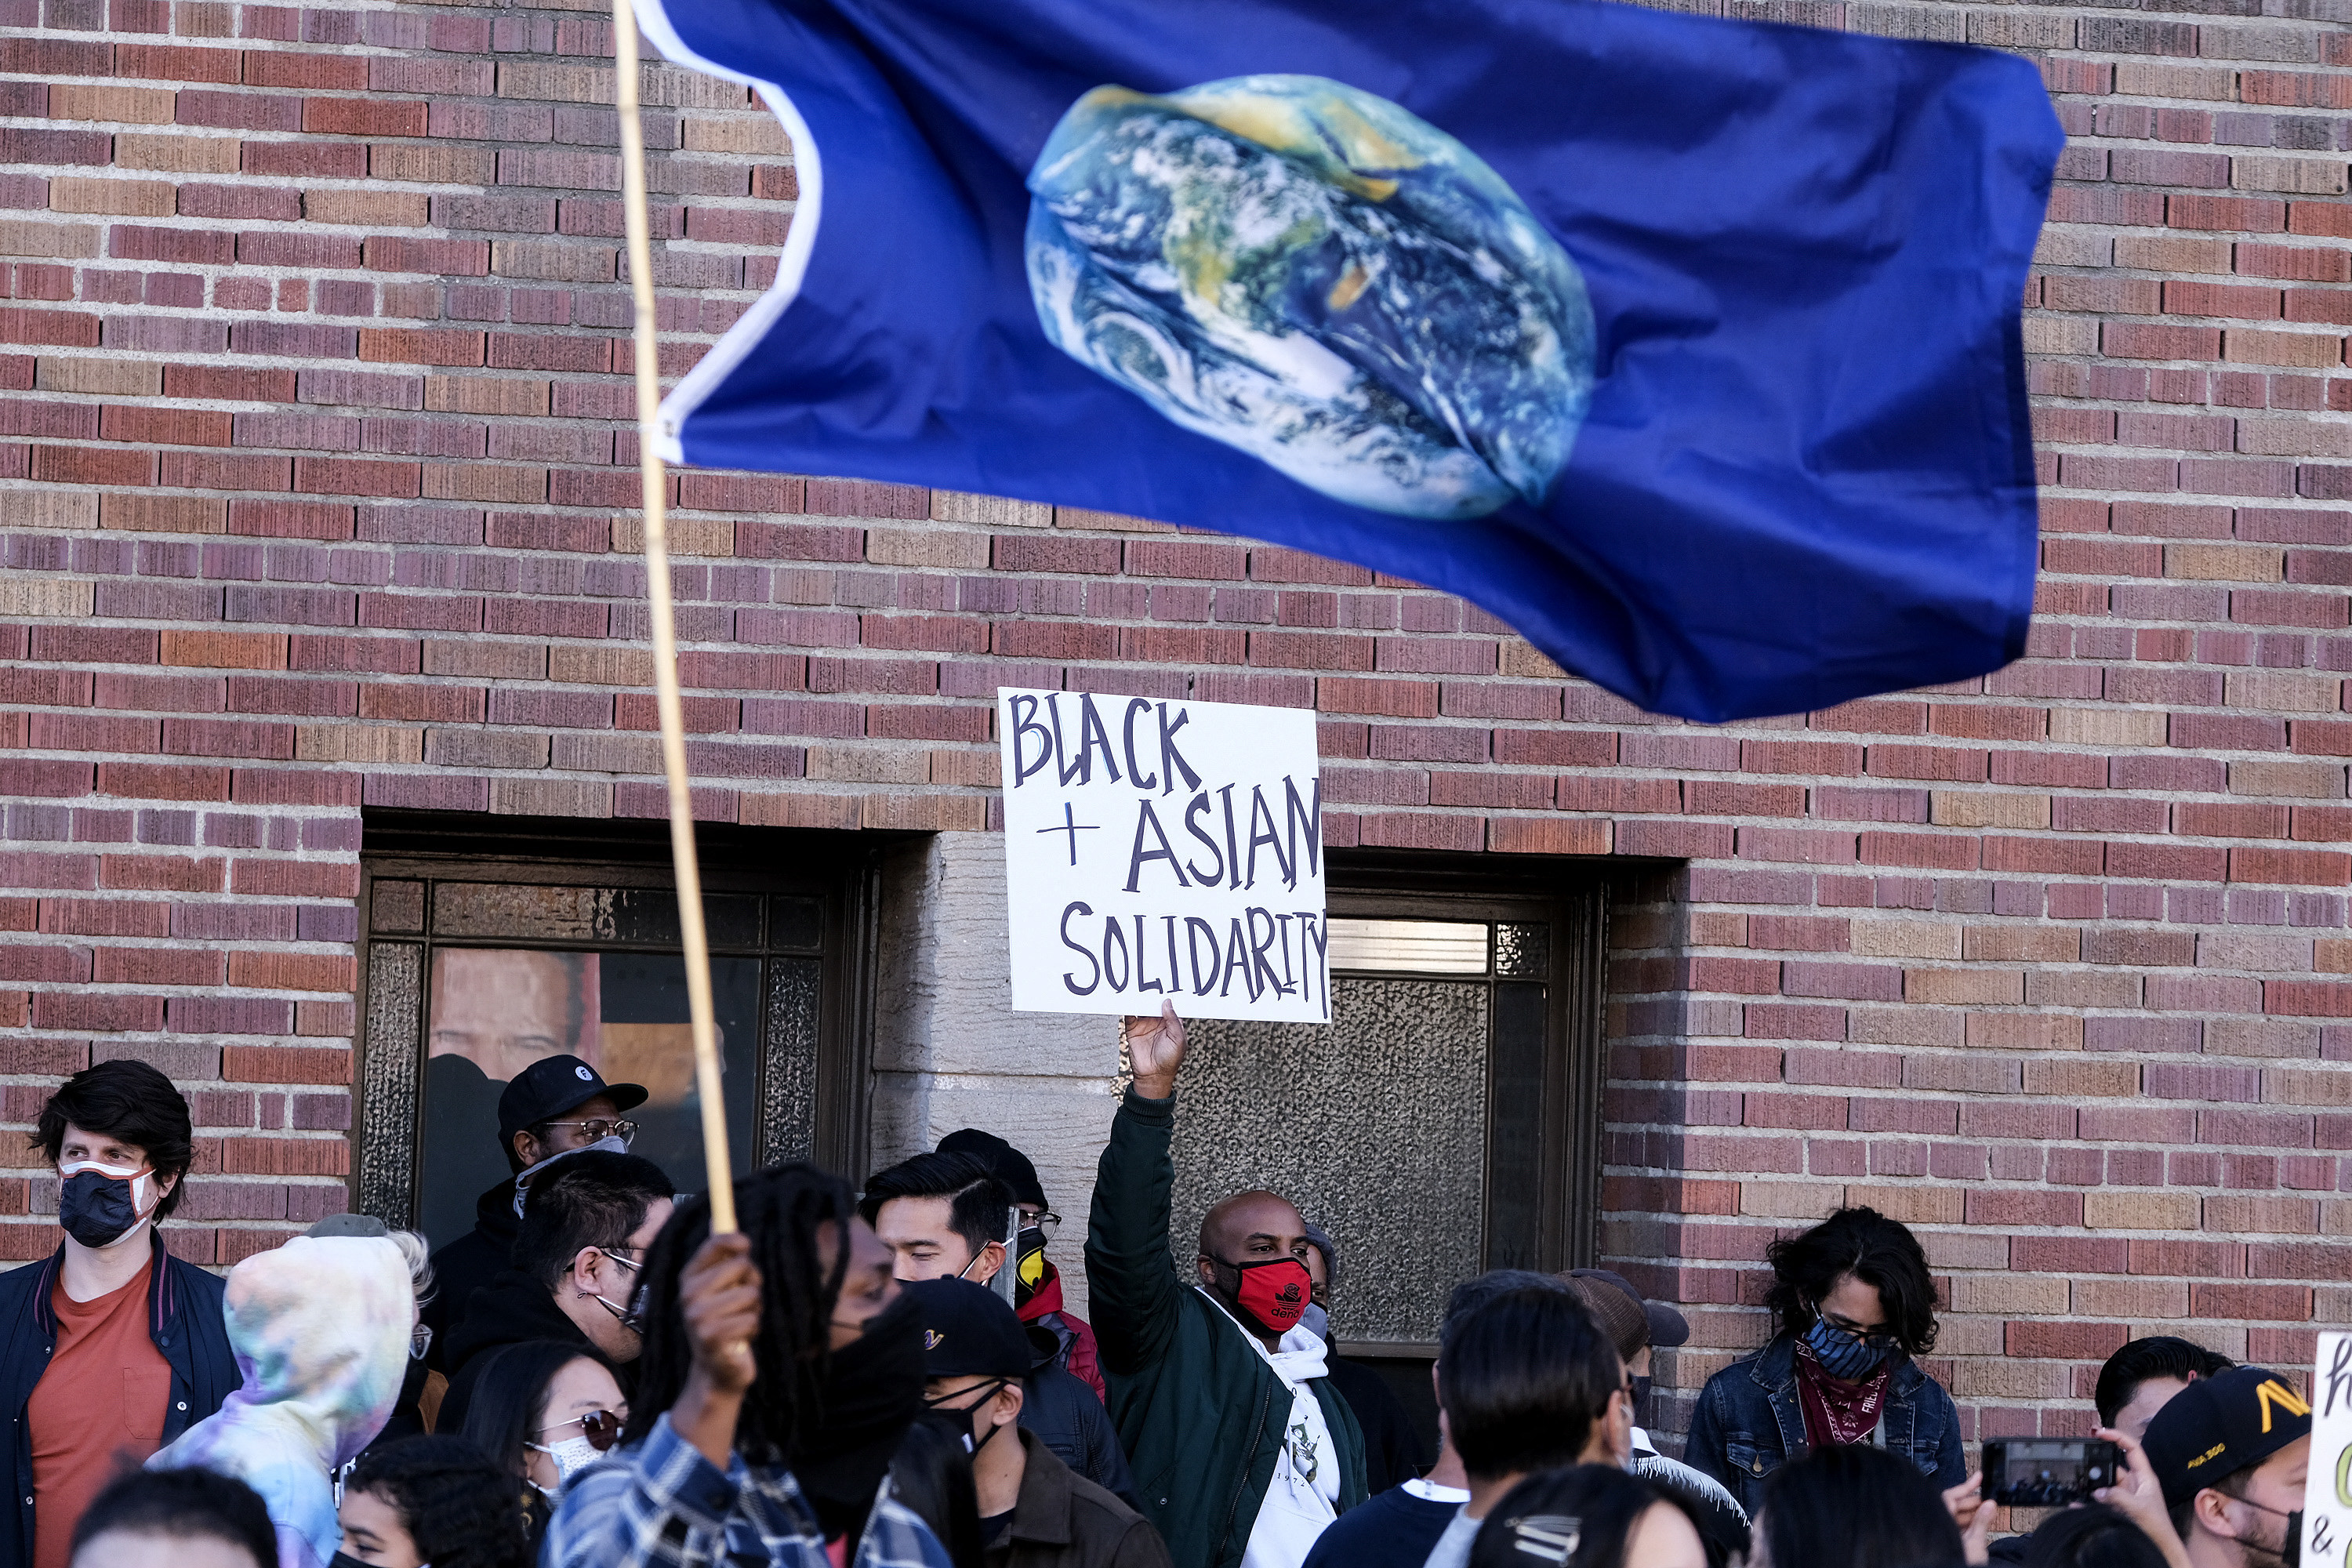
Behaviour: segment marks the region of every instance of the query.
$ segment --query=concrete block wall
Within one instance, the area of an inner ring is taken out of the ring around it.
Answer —
[[[845,480],[688,472],[671,479],[698,813],[742,824],[939,833],[897,879],[904,910],[942,910],[984,880],[998,683],[1295,704],[1322,716],[1330,844],[1666,860],[1627,889],[1614,928],[1604,1250],[1699,1321],[1672,1376],[1685,1386],[1754,1340],[1762,1247],[1839,1201],[1874,1201],[1922,1227],[1953,1306],[1937,1357],[1975,1430],[2079,1430],[2087,1367],[2126,1333],[2158,1324],[2290,1363],[2352,1289],[2352,1035],[2347,594],[2351,581],[2352,37],[2341,0],[2199,0],[2199,6],[1720,2],[1731,13],[2005,47],[2038,58],[2072,138],[2026,312],[2046,497],[2042,613],[2027,659],[1982,681],[1719,730],[1661,721],[1561,675],[1473,605],[1339,563],[1112,516]],[[95,1055],[142,1054],[193,1087],[205,1153],[174,1246],[226,1263],[344,1202],[360,812],[370,805],[592,818],[660,813],[645,655],[607,31],[593,6],[0,0],[0,1119],[21,1128],[55,1077]],[[667,370],[679,373],[767,284],[795,196],[790,148],[740,91],[656,63],[646,69]],[[978,916],[917,913],[879,1046],[877,1152],[898,1152],[1037,1089],[1092,1114],[1102,1058],[1073,1032],[1067,1074],[957,996],[986,980]],[[0,1180],[0,1257],[49,1248],[39,1182]]]

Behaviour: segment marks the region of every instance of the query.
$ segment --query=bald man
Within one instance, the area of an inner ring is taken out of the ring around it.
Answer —
[[[1134,1075],[1099,1162],[1085,1256],[1109,1408],[1128,1451],[1145,1514],[1166,1538],[1174,1568],[1298,1568],[1324,1527],[1365,1497],[1364,1436],[1347,1403],[1326,1376],[1325,1342],[1299,1321],[1310,1296],[1309,1240],[1296,1207],[1272,1192],[1250,1191],[1224,1199],[1203,1220],[1192,1279],[1180,1275],[1170,1251],[1175,1081],[1186,1051],[1185,1033],[1171,1005],[1157,1017],[1123,1021]]]

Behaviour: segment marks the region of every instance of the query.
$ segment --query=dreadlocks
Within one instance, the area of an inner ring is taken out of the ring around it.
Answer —
[[[735,1448],[747,1464],[783,1464],[798,1432],[815,1422],[830,1341],[830,1324],[849,1259],[849,1226],[857,1210],[848,1184],[806,1162],[794,1161],[757,1171],[734,1184],[740,1227],[751,1243],[751,1259],[761,1277],[761,1330],[752,1345],[757,1372],[740,1415]],[[680,1302],[680,1276],[711,1231],[708,1198],[699,1195],[680,1204],[654,1243],[646,1264],[645,1339],[625,1442],[640,1442],[680,1396],[691,1365],[691,1346]],[[820,1265],[819,1231],[830,1226],[834,1252],[829,1265]]]

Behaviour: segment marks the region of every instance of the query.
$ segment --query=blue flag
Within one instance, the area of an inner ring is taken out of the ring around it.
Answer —
[[[669,58],[755,86],[793,137],[801,194],[774,286],[672,393],[663,413],[674,459],[698,465],[862,477],[1120,512],[1253,536],[1455,592],[1507,621],[1559,663],[1647,709],[1707,721],[1792,711],[1987,672],[2021,653],[2032,605],[2038,526],[2020,328],[2021,296],[2063,136],[2032,65],[1996,52],[1660,13],[1593,0],[651,0],[645,26]]]

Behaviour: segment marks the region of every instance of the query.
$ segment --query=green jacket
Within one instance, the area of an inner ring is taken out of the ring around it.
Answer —
[[[1092,1318],[1108,1391],[1108,1409],[1129,1456],[1141,1510],[1166,1539],[1174,1568],[1234,1568],[1240,1563],[1276,1467],[1292,1396],[1253,1341],[1177,1271],[1170,1248],[1174,1101],[1142,1099],[1130,1092],[1123,1100],[1098,1165],[1086,1250]],[[1339,1508],[1343,1511],[1366,1499],[1364,1438],[1353,1413],[1328,1378],[1310,1381],[1343,1467]]]

